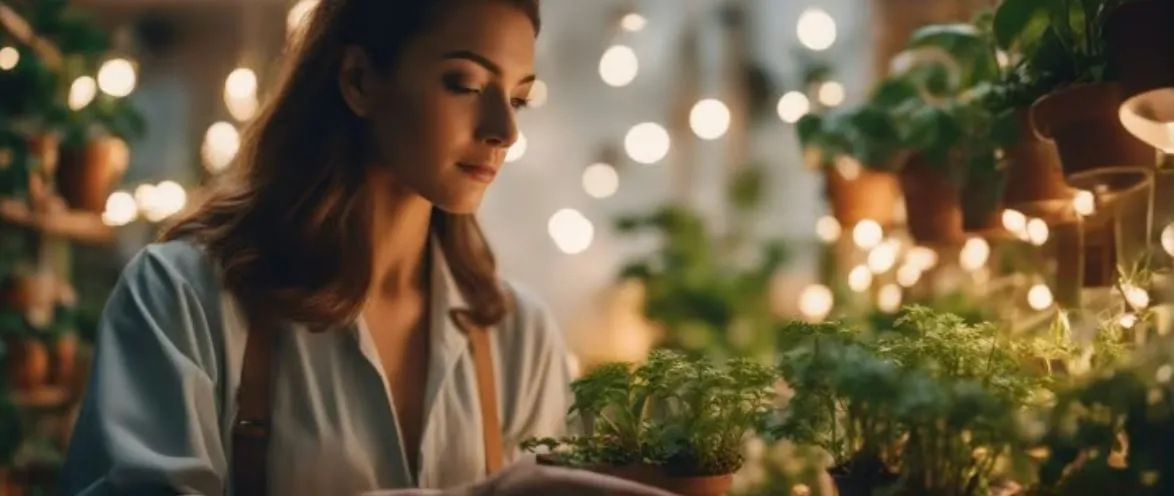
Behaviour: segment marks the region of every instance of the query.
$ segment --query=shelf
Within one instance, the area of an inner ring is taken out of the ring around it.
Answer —
[[[70,393],[66,388],[47,386],[30,391],[13,391],[10,396],[14,405],[20,408],[33,409],[52,409],[68,405],[71,399]]]
[[[113,238],[114,230],[105,224],[100,215],[91,212],[72,210],[67,210],[56,212],[34,212],[23,202],[10,199],[0,199],[0,222],[6,223],[42,232],[46,234],[85,243],[100,244],[110,242]]]

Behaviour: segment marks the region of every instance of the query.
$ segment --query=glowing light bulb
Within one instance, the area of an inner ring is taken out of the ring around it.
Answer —
[[[991,252],[989,244],[984,239],[977,237],[971,237],[964,245],[960,253],[959,261],[962,268],[969,271],[974,271],[983,267],[988,260]]]
[[[134,65],[126,59],[116,58],[105,62],[99,70],[97,80],[99,89],[106,94],[116,97],[125,97],[132,93],[137,83],[137,75]]]
[[[1147,291],[1132,284],[1128,283],[1122,283],[1120,288],[1123,296],[1129,305],[1136,310],[1142,310],[1148,307],[1151,301],[1150,296]]]
[[[877,246],[882,242],[884,235],[883,229],[876,221],[869,219],[865,219],[856,224],[853,230],[853,241],[860,249],[869,250]]]
[[[1027,236],[1031,243],[1036,246],[1043,246],[1048,241],[1050,233],[1047,223],[1041,219],[1037,218],[1033,218],[1027,223],[1026,230]]]
[[[821,51],[831,47],[835,42],[837,34],[836,24],[833,18],[826,12],[818,8],[808,8],[800,14],[797,25],[796,33],[800,42],[809,49],[816,51]]]
[[[716,99],[704,99],[695,104],[690,113],[690,127],[698,137],[705,140],[713,140],[719,138],[725,134],[729,128],[731,121],[730,111],[724,103]]]
[[[1049,287],[1044,284],[1035,284],[1029,291],[1027,297],[1029,306],[1034,310],[1041,311],[1050,307],[1054,302],[1054,297]]]
[[[671,143],[669,134],[661,125],[654,123],[642,123],[631,128],[625,137],[625,149],[630,158],[639,163],[647,165],[655,164],[667,156]]]
[[[922,271],[918,266],[906,263],[899,267],[896,275],[898,284],[904,287],[913,287],[918,283],[922,275]]]
[[[832,243],[838,240],[842,233],[842,229],[840,223],[831,215],[821,217],[816,224],[816,233],[818,238],[825,243]]]
[[[10,46],[6,46],[0,49],[0,70],[11,70],[16,67],[20,60],[20,52],[15,48]]]
[[[777,106],[777,113],[784,122],[792,124],[797,122],[810,111],[810,102],[806,95],[797,91],[792,91],[784,94],[780,99]]]
[[[512,146],[508,149],[505,159],[506,162],[514,162],[521,159],[527,151],[528,147],[528,143],[525,135],[519,132],[518,138]]]
[[[829,314],[834,304],[834,296],[831,290],[825,286],[817,284],[806,287],[801,293],[799,299],[799,310],[802,315],[812,321],[821,321]]]
[[[576,210],[567,208],[560,210],[551,216],[548,222],[548,232],[558,249],[566,254],[573,255],[581,253],[587,250],[593,242],[594,227],[590,220]]]
[[[930,269],[937,265],[938,259],[938,255],[936,251],[931,248],[922,246],[914,246],[907,251],[906,258],[906,263],[916,268],[920,271],[925,271]]]
[[[833,81],[828,81],[820,85],[818,92],[818,100],[824,105],[830,107],[835,107],[841,105],[846,98],[845,89],[841,83]]]
[[[90,104],[96,96],[98,91],[97,82],[92,78],[88,76],[81,76],[72,83],[70,89],[67,102],[71,110],[80,110]]]
[[[138,206],[133,196],[125,191],[115,191],[108,197],[102,217],[103,223],[109,226],[121,226],[131,223],[138,215]]]
[[[615,168],[608,164],[600,163],[589,165],[584,171],[582,177],[582,182],[584,190],[591,196],[598,199],[606,198],[613,195],[617,192],[619,184],[619,177]]]
[[[628,13],[622,17],[621,22],[620,21],[622,29],[629,32],[638,32],[644,29],[647,23],[646,17],[636,13]]]
[[[1027,219],[1025,215],[1017,210],[1009,209],[1005,209],[1001,214],[1002,224],[1005,230],[1021,238],[1021,234],[1026,232],[1027,223]]]
[[[889,313],[896,313],[900,308],[903,297],[903,293],[900,286],[893,284],[888,284],[881,287],[877,294],[877,306],[882,312]]]
[[[635,52],[629,47],[622,45],[615,45],[606,50],[601,58],[599,66],[599,73],[604,82],[610,86],[617,87],[627,86],[636,78],[639,68],[639,61]]]
[[[1094,194],[1089,191],[1082,190],[1075,193],[1073,201],[1074,210],[1080,215],[1087,217],[1093,215],[1096,211],[1096,202]]]
[[[848,283],[850,289],[858,293],[866,291],[872,285],[873,277],[872,273],[866,265],[858,265],[849,272]]]
[[[894,267],[898,258],[899,246],[895,241],[890,241],[879,244],[870,251],[867,258],[867,264],[870,270],[875,274],[882,274],[888,271]]]
[[[240,136],[237,130],[232,124],[225,122],[217,122],[210,126],[205,135],[205,140],[201,151],[206,166],[211,173],[219,173],[229,166],[239,150],[240,144]]]
[[[1161,245],[1166,252],[1171,256],[1174,257],[1174,222],[1164,228],[1161,234]]]

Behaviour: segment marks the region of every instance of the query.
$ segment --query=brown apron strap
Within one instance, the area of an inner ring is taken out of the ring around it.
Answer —
[[[268,443],[270,432],[270,420],[272,385],[274,370],[273,356],[276,350],[276,334],[269,326],[252,326],[248,332],[237,397],[238,412],[232,428],[232,484],[234,496],[266,496],[268,477]]]
[[[483,443],[487,475],[496,473],[502,468],[504,461],[504,445],[502,439],[502,429],[498,414],[498,407],[496,387],[496,377],[489,332],[485,327],[474,324],[465,311],[454,310],[449,313],[453,321],[469,338],[476,374],[483,433]]]

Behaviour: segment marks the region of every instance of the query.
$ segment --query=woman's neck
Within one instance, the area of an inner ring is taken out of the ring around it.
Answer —
[[[372,212],[372,284],[370,297],[383,298],[422,288],[429,271],[427,266],[432,205],[427,200],[399,185],[383,169],[375,168],[369,176]]]

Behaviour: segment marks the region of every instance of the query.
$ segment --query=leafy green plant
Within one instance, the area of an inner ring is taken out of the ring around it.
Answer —
[[[583,435],[557,439],[530,439],[522,447],[534,451],[544,447],[559,464],[583,467],[618,466],[645,464],[661,467],[668,474],[678,476],[726,475],[735,472],[743,463],[742,442],[746,433],[763,429],[774,409],[774,385],[778,375],[772,368],[741,358],[730,359],[721,368],[706,359],[694,358],[669,350],[656,350],[645,364],[609,363],[597,368],[572,384],[574,401],[568,416],[582,423]]]
[[[644,315],[667,331],[664,346],[693,353],[709,353],[719,356],[748,356],[757,353],[766,355],[762,358],[773,360],[773,337],[770,331],[774,321],[766,298],[774,272],[786,261],[787,251],[782,241],[759,242],[751,232],[757,210],[763,201],[765,180],[762,168],[748,167],[741,170],[730,185],[730,199],[735,212],[730,230],[722,233],[715,232],[700,215],[684,207],[673,205],[663,207],[649,214],[624,216],[617,223],[618,230],[628,236],[650,232],[659,236],[661,244],[657,250],[629,262],[621,271],[620,277],[638,279],[644,283],[646,294]]]

